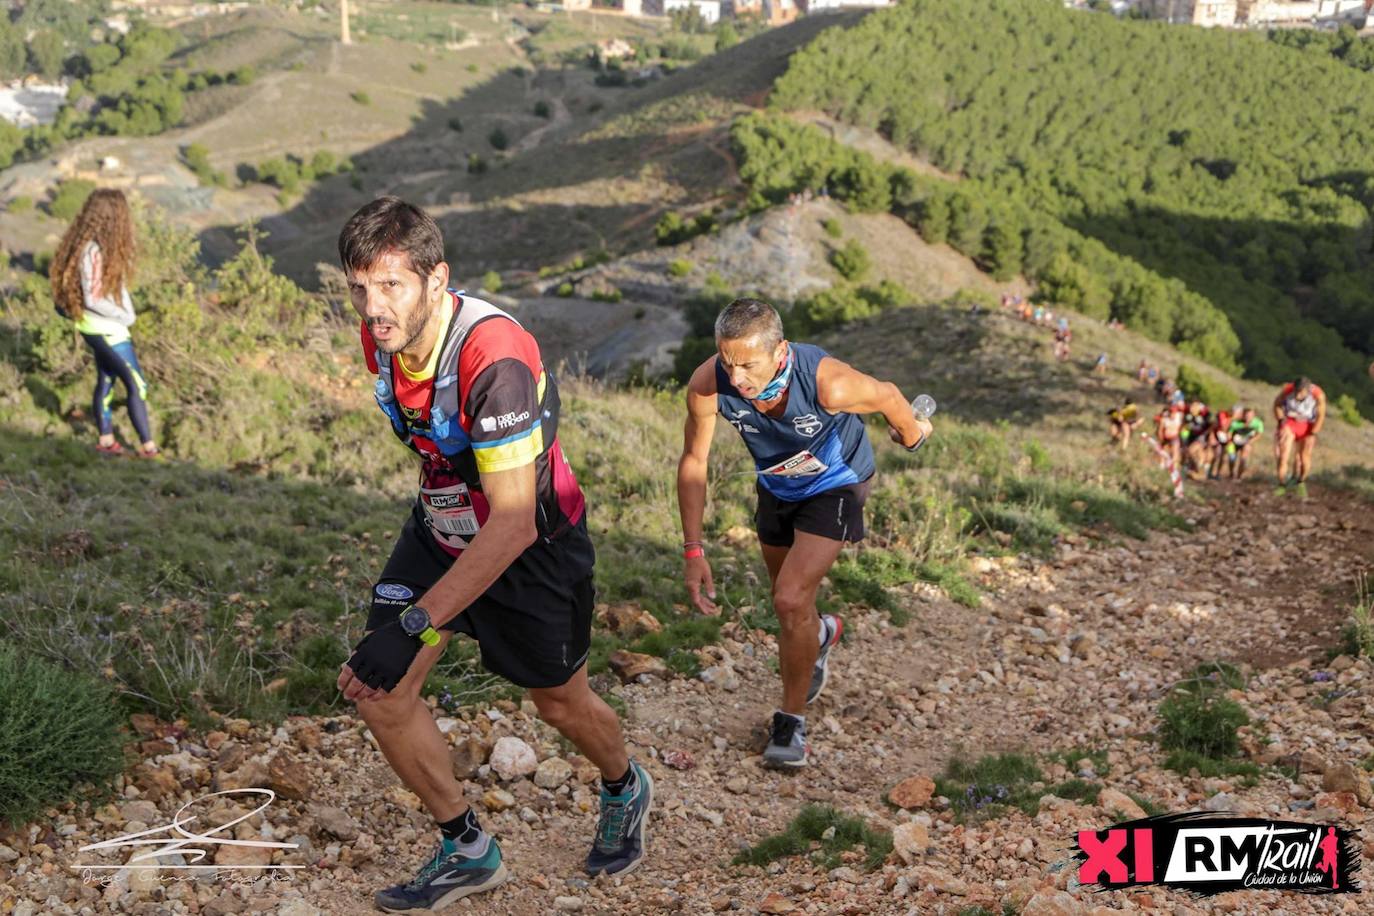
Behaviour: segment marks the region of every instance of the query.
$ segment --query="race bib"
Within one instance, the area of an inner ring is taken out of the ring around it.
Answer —
[[[447,486],[432,488],[422,487],[420,493],[421,503],[431,527],[439,533],[452,536],[469,537],[475,536],[480,531],[480,525],[470,491],[466,484],[459,482]]]
[[[795,455],[771,467],[764,469],[759,473],[784,477],[795,477],[816,475],[828,470],[828,466],[809,451],[803,450]]]

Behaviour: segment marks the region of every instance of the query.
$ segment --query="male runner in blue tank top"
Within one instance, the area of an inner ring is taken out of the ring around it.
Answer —
[[[826,685],[829,652],[839,640],[843,624],[834,616],[819,617],[815,603],[818,587],[845,544],[863,538],[863,507],[876,466],[861,414],[878,412],[888,421],[891,439],[914,451],[933,430],[928,420],[916,417],[898,387],[863,374],[812,345],[787,342],[777,310],[759,299],[736,299],[718,317],[715,328],[718,353],[696,369],[688,385],[688,412],[677,486],[684,536],[685,580],[692,601],[702,613],[715,614],[713,580],[702,540],[709,454],[718,411],[737,429],[756,462],[758,503],[755,525],[772,584],[772,602],[780,623],[779,652],[783,691],[781,707],[773,716],[764,764],[777,767],[804,767],[808,756],[804,711]]]

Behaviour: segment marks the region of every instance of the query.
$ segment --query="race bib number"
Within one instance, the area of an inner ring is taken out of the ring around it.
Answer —
[[[470,491],[466,484],[460,482],[437,488],[422,488],[420,494],[421,502],[430,526],[439,533],[452,536],[471,537],[479,533],[480,525]]]
[[[809,476],[822,473],[827,470],[828,466],[809,451],[805,450],[771,467],[764,469],[761,473],[775,476],[792,477]]]

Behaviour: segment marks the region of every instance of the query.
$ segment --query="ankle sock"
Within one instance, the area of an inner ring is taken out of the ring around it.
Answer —
[[[611,795],[623,795],[635,785],[634,767],[631,764],[627,769],[624,775],[617,779],[613,780],[606,780],[603,775],[602,781],[603,791]]]
[[[483,835],[482,829],[471,806],[464,813],[448,821],[438,824],[447,846],[451,846],[458,850],[474,846],[479,843]]]

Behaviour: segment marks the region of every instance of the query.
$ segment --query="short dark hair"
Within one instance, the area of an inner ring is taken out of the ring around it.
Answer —
[[[1304,376],[1299,376],[1293,381],[1294,391],[1300,391],[1309,387],[1313,384],[1310,379]]]
[[[442,234],[436,222],[421,209],[394,196],[383,196],[360,208],[345,224],[338,237],[338,251],[344,271],[364,270],[372,266],[387,251],[403,252],[409,259],[412,267],[421,277],[428,277],[444,258],[444,246]]]
[[[772,306],[761,300],[753,298],[740,298],[731,302],[719,315],[715,323],[715,336],[718,342],[724,340],[738,340],[757,337],[766,349],[776,347],[784,338],[781,316]]]

